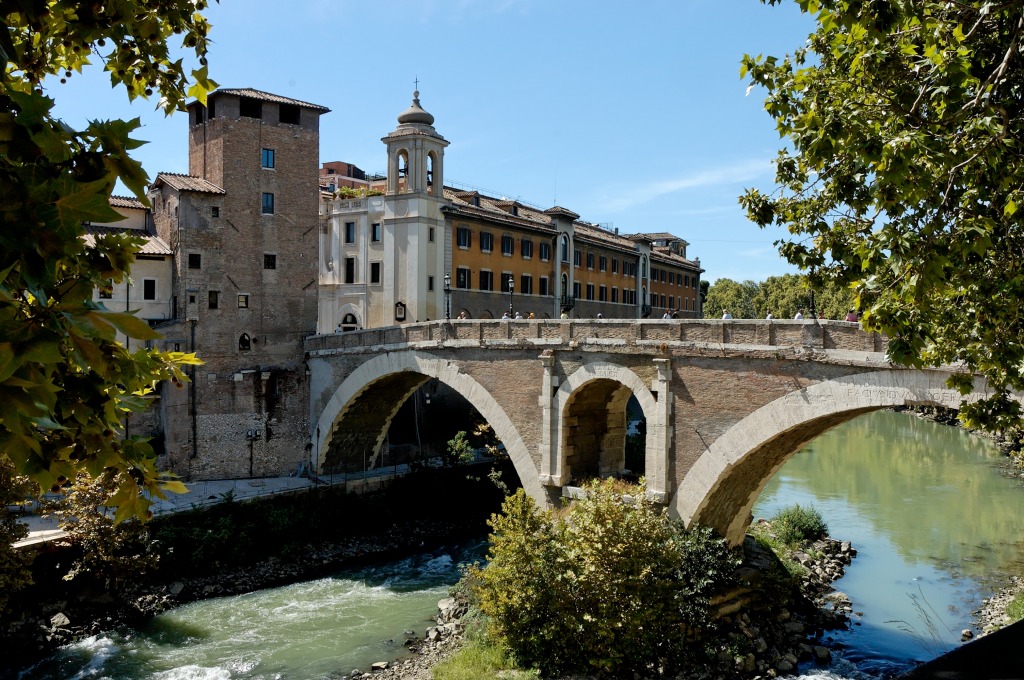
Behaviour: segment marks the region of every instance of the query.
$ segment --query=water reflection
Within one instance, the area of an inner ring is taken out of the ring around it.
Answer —
[[[857,418],[823,435],[788,461],[764,490],[753,513],[758,517],[770,516],[777,508],[795,503],[815,506],[822,512],[834,537],[853,541],[860,554],[837,587],[852,597],[855,610],[864,612],[850,631],[836,637],[852,647],[865,664],[876,658],[890,661],[927,660],[961,643],[960,634],[986,590],[985,580],[995,573],[1019,571],[1024,540],[1024,497],[1019,480],[1007,478],[998,469],[1003,459],[993,442],[904,413],[878,412]]]

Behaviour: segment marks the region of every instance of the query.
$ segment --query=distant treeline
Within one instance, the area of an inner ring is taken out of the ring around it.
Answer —
[[[766,318],[769,313],[776,319],[791,319],[801,310],[806,317],[810,313],[812,288],[804,275],[787,274],[780,276],[773,276],[760,283],[750,280],[739,282],[723,277],[708,287],[703,309],[705,318],[720,318],[726,309],[735,318]],[[854,308],[854,295],[851,291],[831,285],[813,287],[815,309],[821,319],[844,319],[848,311]]]

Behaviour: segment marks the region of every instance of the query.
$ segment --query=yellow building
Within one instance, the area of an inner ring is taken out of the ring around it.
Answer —
[[[388,159],[386,179],[367,183],[366,196],[353,197],[322,187],[319,333],[383,326],[445,317],[499,318],[504,315],[541,318],[576,317],[635,318],[654,316],[699,317],[700,259],[687,259],[685,241],[669,233],[625,235],[582,220],[579,215],[561,206],[543,209],[520,202],[444,186],[444,152],[449,143],[433,128],[434,117],[421,108],[416,92],[411,106],[398,117],[399,126],[384,138]]]

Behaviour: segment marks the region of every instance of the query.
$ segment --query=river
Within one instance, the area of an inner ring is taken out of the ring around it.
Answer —
[[[824,516],[834,537],[852,541],[860,553],[836,587],[850,596],[857,613],[849,630],[832,633],[834,644],[843,647],[832,670],[802,668],[804,679],[865,679],[887,677],[960,644],[960,631],[970,625],[971,613],[989,592],[991,575],[1020,571],[1024,530],[1024,493],[1019,480],[1000,473],[1003,460],[992,442],[906,414],[882,412],[862,416],[821,436],[787,462],[763,491],[754,516],[770,516],[777,508],[795,503],[815,506]],[[458,578],[458,563],[481,558],[482,546],[462,546],[372,568],[341,572],[331,577],[239,596],[196,602],[161,615],[146,629],[94,637],[71,646],[21,675],[24,680],[85,678],[185,680],[341,678],[352,670],[401,655],[404,631],[410,629],[422,636],[448,586]]]

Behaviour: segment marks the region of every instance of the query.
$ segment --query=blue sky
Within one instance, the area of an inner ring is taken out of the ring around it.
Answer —
[[[414,79],[418,77],[422,106],[435,116],[435,128],[452,143],[446,151],[446,182],[472,186],[542,207],[562,205],[591,222],[610,224],[625,233],[669,231],[690,241],[689,256],[700,258],[706,278],[759,279],[793,271],[771,244],[781,233],[761,230],[746,220],[736,200],[746,186],[772,187],[771,161],[782,143],[763,105],[764,91],[748,89],[737,73],[743,53],[784,55],[803,44],[813,25],[792,3],[772,8],[754,0],[605,1],[487,0],[352,2],[345,0],[224,0],[205,11],[213,26],[209,73],[224,87],[251,87],[327,106],[332,111],[321,118],[321,161],[346,160],[370,172],[383,172],[387,155],[380,139],[396,126],[396,116],[410,104]],[[149,172],[187,172],[187,122],[184,113],[167,119],[145,100],[129,107],[123,90],[111,91],[108,78],[98,66],[61,84],[47,83],[60,115],[74,127],[92,118],[142,117],[144,127],[136,136],[150,142],[135,153]]]

